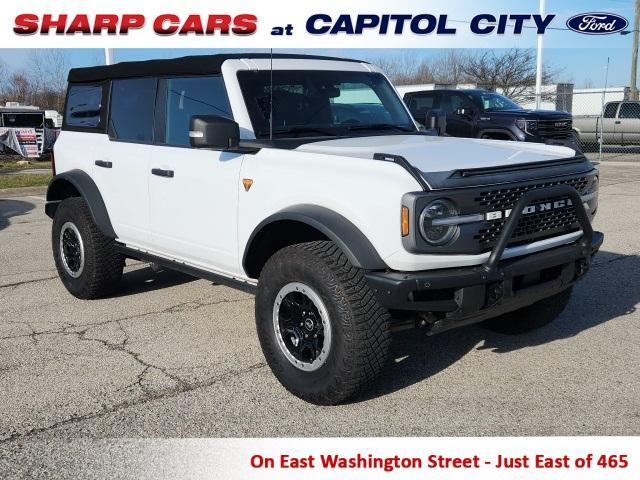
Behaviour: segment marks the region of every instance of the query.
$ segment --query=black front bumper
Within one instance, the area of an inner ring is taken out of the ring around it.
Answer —
[[[603,243],[604,235],[599,232],[594,232],[578,193],[573,187],[563,185],[529,191],[518,201],[486,263],[480,266],[417,272],[368,272],[365,277],[381,303],[386,309],[430,313],[430,334],[477,322],[530,305],[558,293],[572,285],[588,271],[593,256]],[[571,198],[584,235],[573,243],[517,258],[502,260],[502,256],[526,206],[537,199],[564,196]]]

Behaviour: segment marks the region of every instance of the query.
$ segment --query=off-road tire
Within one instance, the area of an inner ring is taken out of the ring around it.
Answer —
[[[331,241],[316,241],[286,247],[273,255],[267,262],[260,275],[255,306],[257,330],[262,349],[270,367],[281,384],[291,393],[308,402],[320,405],[334,405],[344,402],[360,391],[374,379],[387,361],[391,335],[389,314],[378,302],[373,292],[368,286],[361,270],[353,266],[339,248]],[[327,309],[332,332],[331,345],[324,364],[314,371],[303,371],[295,367],[283,354],[276,337],[273,318],[275,301],[280,289],[291,282],[300,282],[311,287],[319,296]]]
[[[562,292],[524,308],[482,322],[482,326],[492,331],[500,333],[513,335],[526,333],[545,326],[554,321],[565,309],[569,302],[574,287],[570,287]]]
[[[121,278],[124,266],[124,257],[115,250],[114,240],[103,235],[93,220],[90,211],[83,198],[77,197],[71,197],[62,201],[58,207],[55,214],[52,227],[52,247],[54,259],[59,276],[67,290],[76,297],[82,299],[92,299],[107,296],[115,291]],[[66,271],[60,254],[60,235],[62,227],[69,222],[73,223],[78,230],[82,239],[84,254],[84,265],[79,276],[75,278]]]

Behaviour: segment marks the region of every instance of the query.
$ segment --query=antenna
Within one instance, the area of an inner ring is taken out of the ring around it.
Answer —
[[[270,135],[269,138],[271,142],[273,139],[273,47],[270,50],[270,103],[269,126],[269,133]]]

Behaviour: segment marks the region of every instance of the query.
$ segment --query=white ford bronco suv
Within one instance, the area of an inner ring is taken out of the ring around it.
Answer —
[[[525,331],[552,321],[566,306],[574,283],[585,274],[604,237],[590,226],[597,209],[598,171],[589,160],[566,147],[432,136],[420,131],[389,80],[376,67],[361,61],[298,55],[230,54],[135,62],[70,70],[63,129],[54,149],[56,174],[48,187],[46,213],[53,219],[52,248],[59,276],[70,293],[82,300],[105,296],[116,290],[126,258],[141,259],[256,294],[255,311],[258,336],[267,361],[279,381],[292,393],[317,405],[342,403],[375,378],[387,361],[392,329],[420,325],[431,334],[481,321],[499,330]]]

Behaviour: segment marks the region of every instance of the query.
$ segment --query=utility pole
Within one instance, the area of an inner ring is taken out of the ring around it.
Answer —
[[[114,62],[114,53],[113,49],[109,48],[105,48],[105,65],[112,65]]]
[[[537,37],[537,61],[536,68],[536,88],[535,92],[536,96],[535,105],[536,103],[536,109],[540,109],[542,89],[542,81],[543,59],[544,36],[540,34]],[[540,14],[543,18],[545,14],[545,0],[540,0]],[[640,0],[636,0],[638,6],[640,4]]]
[[[640,0],[635,0],[635,9],[633,33],[633,43],[631,65],[631,100],[638,100],[637,76],[638,62],[639,33],[640,23]]]

